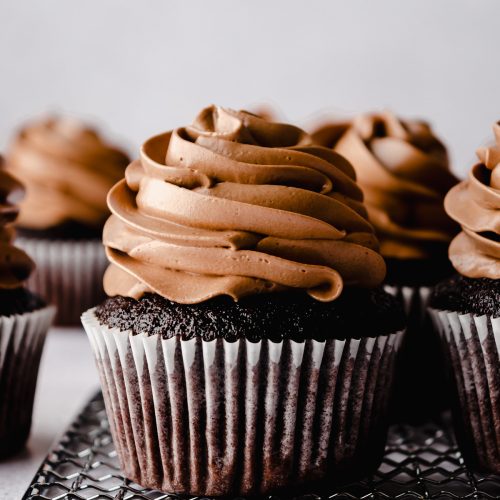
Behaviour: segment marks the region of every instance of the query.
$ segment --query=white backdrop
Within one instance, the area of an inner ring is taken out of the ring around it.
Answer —
[[[31,0],[0,0],[0,150],[5,147],[13,130],[27,117],[56,110],[93,120],[133,152],[148,135],[189,122],[201,107],[213,103],[239,108],[262,102],[272,103],[283,117],[302,124],[311,122],[320,111],[348,113],[389,107],[403,116],[427,118],[450,147],[455,171],[463,174],[473,160],[476,147],[491,137],[491,124],[500,117],[499,0],[211,0]]]

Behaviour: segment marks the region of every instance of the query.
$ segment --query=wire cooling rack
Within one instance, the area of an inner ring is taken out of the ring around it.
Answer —
[[[391,429],[384,459],[377,473],[362,481],[345,486],[339,490],[320,495],[312,492],[299,498],[305,500],[317,500],[336,499],[342,500],[411,499],[500,499],[500,476],[477,474],[467,469],[448,426],[429,424],[418,428],[398,425]],[[112,440],[101,394],[97,394],[89,403],[42,465],[22,500],[48,499],[53,500],[105,499],[120,500],[181,500],[188,498],[146,490],[124,478],[121,474]],[[283,497],[272,496],[269,500],[284,500]]]

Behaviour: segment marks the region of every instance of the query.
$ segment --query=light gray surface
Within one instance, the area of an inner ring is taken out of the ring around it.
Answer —
[[[212,102],[237,108],[264,101],[274,103],[286,118],[301,122],[322,109],[351,112],[388,107],[405,116],[419,116],[429,119],[450,146],[455,170],[463,174],[474,159],[475,148],[491,136],[491,124],[500,117],[498,30],[499,0],[360,0],[338,1],[316,0],[188,1],[176,0],[87,0],[83,2],[1,0],[0,5],[0,71],[2,75],[0,101],[0,151],[14,128],[31,115],[53,110],[65,111],[96,120],[137,153],[136,147],[151,134],[190,122],[200,108]]]
[[[31,436],[26,450],[9,460],[0,462],[0,500],[20,500],[50,448],[64,431],[90,397],[98,389],[98,379],[87,338],[82,329],[57,328],[50,331],[46,343],[40,369]]]

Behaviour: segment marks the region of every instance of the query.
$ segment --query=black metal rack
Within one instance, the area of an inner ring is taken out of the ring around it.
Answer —
[[[395,499],[500,499],[500,476],[474,473],[466,467],[448,425],[429,424],[421,427],[398,425],[391,429],[384,459],[377,473],[362,481],[345,486],[326,495],[320,495],[313,492],[300,498],[309,499],[360,499],[364,500]],[[78,499],[143,500],[177,499],[181,497],[144,489],[125,479],[121,474],[110,433],[101,393],[92,399],[66,433],[59,444],[48,456],[36,475],[22,500],[74,500]],[[268,499],[278,500],[276,496]]]

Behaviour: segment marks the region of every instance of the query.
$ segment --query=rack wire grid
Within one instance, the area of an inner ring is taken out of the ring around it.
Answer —
[[[370,477],[326,494],[309,493],[295,499],[310,500],[339,499],[343,500],[416,499],[500,499],[500,476],[481,474],[469,470],[466,466],[448,424],[439,425],[431,423],[420,427],[398,425],[391,428],[384,458],[379,470]],[[110,433],[101,393],[91,400],[68,430],[58,445],[48,456],[36,475],[22,500],[91,500],[95,499],[128,500],[186,500],[190,498],[148,490],[127,480],[122,476]],[[269,496],[267,500],[284,500],[283,496]]]

